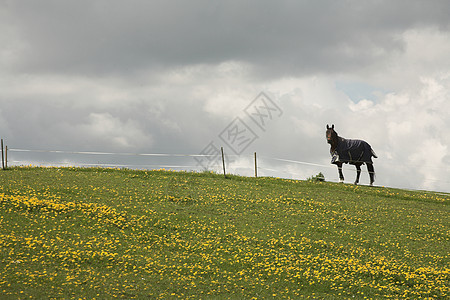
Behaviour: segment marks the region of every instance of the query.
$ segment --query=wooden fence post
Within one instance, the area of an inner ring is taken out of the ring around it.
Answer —
[[[2,158],[2,167],[3,171],[5,169],[4,158],[4,150],[3,143],[3,139],[1,139],[1,150],[2,154],[1,152]]]
[[[7,170],[8,168],[8,148],[6,144],[5,146],[5,166]]]
[[[226,179],[226,171],[225,167],[224,154],[223,147],[221,147],[221,152],[222,156],[223,168],[224,176]]]
[[[255,178],[259,177],[257,175],[257,156],[255,151],[254,154],[254,159],[255,173]]]

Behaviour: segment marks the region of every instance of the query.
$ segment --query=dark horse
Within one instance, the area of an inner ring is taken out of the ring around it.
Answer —
[[[330,153],[332,157],[331,163],[337,165],[338,167],[340,182],[344,182],[344,177],[342,171],[342,167],[343,163],[348,163],[356,166],[357,172],[357,176],[354,184],[358,185],[361,171],[361,165],[366,163],[370,178],[370,185],[373,185],[375,174],[372,159],[372,157],[377,158],[376,154],[368,143],[362,140],[355,140],[340,138],[334,129],[334,124],[330,128],[327,124],[327,129],[326,134],[327,142],[331,145],[330,149]]]

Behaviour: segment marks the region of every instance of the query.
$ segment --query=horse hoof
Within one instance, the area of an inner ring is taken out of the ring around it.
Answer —
[[[344,182],[344,180],[341,180],[338,182],[343,184]]]
[[[354,182],[354,185],[358,185],[358,182]]]

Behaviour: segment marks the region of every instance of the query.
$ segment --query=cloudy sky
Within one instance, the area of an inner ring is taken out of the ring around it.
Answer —
[[[374,162],[378,185],[394,187],[450,192],[450,5],[448,1],[260,1],[142,1],[95,0],[54,1],[0,0],[0,135],[10,149],[10,164],[35,163],[111,163],[147,166],[158,165],[199,166],[209,163],[211,157],[147,156],[25,152],[17,150],[49,150],[123,153],[212,154],[223,145],[230,172],[253,175],[251,155],[257,151],[260,175],[303,179],[322,172],[329,181],[338,181],[337,169],[330,165],[329,147],[325,138],[326,124],[334,124],[340,137],[363,139],[370,143],[379,157]],[[344,171],[347,183],[354,180],[355,170],[348,166]],[[369,183],[367,172],[360,177],[363,184]]]

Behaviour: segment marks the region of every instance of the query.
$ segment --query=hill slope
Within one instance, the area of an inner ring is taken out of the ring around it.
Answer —
[[[133,298],[297,298],[301,296],[316,298],[340,297],[445,298],[449,296],[449,196],[431,193],[327,183],[316,183],[268,178],[224,177],[208,173],[65,168],[16,168],[0,173],[0,293],[3,298]]]

